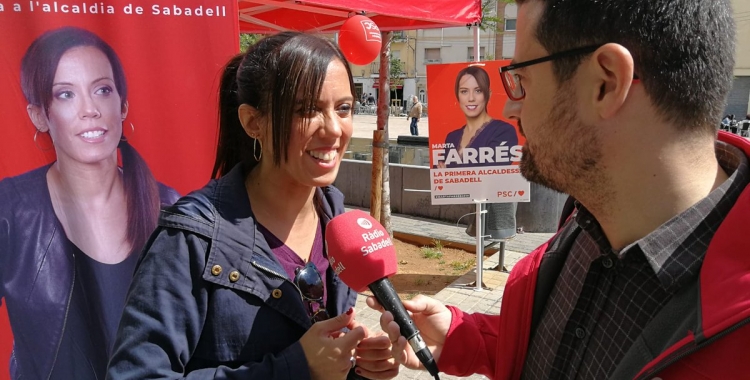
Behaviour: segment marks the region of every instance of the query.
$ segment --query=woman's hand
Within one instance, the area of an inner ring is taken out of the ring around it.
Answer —
[[[409,313],[436,362],[438,361],[452,320],[452,313],[442,303],[429,297],[418,295],[411,300],[403,301],[403,305]],[[368,306],[383,313],[380,319],[381,328],[387,333],[392,344],[392,354],[397,363],[402,364],[409,369],[425,369],[404,337],[400,335],[400,330],[391,313],[384,310],[374,297],[368,297],[366,302]]]
[[[302,337],[299,341],[305,354],[312,380],[341,380],[345,379],[352,366],[351,359],[358,344],[364,340],[367,333],[362,325],[354,326],[354,314],[352,308],[348,312],[324,321],[315,323]],[[355,327],[345,334],[340,331],[348,326]]]
[[[383,380],[395,378],[399,372],[399,364],[394,361],[391,349],[391,342],[388,336],[383,332],[371,333],[364,325],[360,325],[357,321],[353,321],[353,324],[348,327],[352,328],[361,327],[365,329],[366,335],[365,339],[361,341],[355,350],[356,364],[355,370],[357,374],[368,379],[377,380]]]

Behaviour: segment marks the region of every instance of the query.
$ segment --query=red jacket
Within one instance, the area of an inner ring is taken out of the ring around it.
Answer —
[[[744,190],[716,233],[708,248],[698,281],[673,298],[645,329],[637,344],[640,349],[630,350],[619,364],[612,378],[663,379],[730,379],[750,377],[750,241],[746,236],[750,227],[750,186]],[[564,252],[577,234],[574,228],[560,229],[557,235],[515,265],[505,288],[500,315],[468,314],[450,306],[453,318],[446,342],[438,363],[442,372],[463,377],[478,372],[493,379],[520,379],[529,345],[531,328],[538,320],[552,285],[556,279],[562,264],[553,262],[546,253],[559,250]],[[719,139],[743,150],[746,156],[750,156],[750,141],[732,134],[720,132]],[[544,259],[550,262],[541,268]]]

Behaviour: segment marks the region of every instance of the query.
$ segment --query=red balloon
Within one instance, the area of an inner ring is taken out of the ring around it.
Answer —
[[[361,15],[357,15],[348,19],[341,27],[338,40],[339,46],[347,60],[352,63],[358,65],[366,65],[375,60],[380,52],[382,41],[380,30],[376,24],[370,19]]]

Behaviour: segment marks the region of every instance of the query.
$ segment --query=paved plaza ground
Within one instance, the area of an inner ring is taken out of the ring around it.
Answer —
[[[360,138],[373,138],[373,131],[377,129],[377,119],[375,115],[357,114],[354,117],[354,130],[353,137]],[[395,140],[400,135],[410,136],[410,132],[409,128],[410,124],[410,120],[405,117],[390,116],[388,122],[389,138]],[[418,123],[419,133],[420,136],[428,136],[428,132],[427,128],[428,118],[423,116]]]
[[[476,280],[476,267],[435,295],[433,297],[447,304],[457,306],[467,312],[478,312],[492,314],[499,314],[505,283],[508,277],[508,273],[495,270],[501,255],[496,254],[483,261],[482,282],[490,289],[477,291],[475,287],[465,286]],[[465,228],[448,223],[403,215],[394,214],[391,221],[395,232],[427,237],[431,239],[437,239],[447,242],[474,244],[475,240],[464,232]],[[507,241],[504,258],[504,265],[509,271],[522,258],[527,254],[550,238],[554,234],[544,233],[525,233],[516,235],[513,239]],[[372,330],[381,331],[379,324],[379,313],[366,306],[365,296],[360,295],[357,300],[356,308],[357,318]],[[404,380],[432,380],[431,376],[426,372],[408,370],[402,367],[399,376],[395,379]],[[441,374],[440,378],[444,380],[458,379],[458,377]],[[486,377],[479,375],[474,375],[463,379],[486,379]]]
[[[492,270],[497,266],[500,256],[496,254],[484,261],[483,282],[490,290],[479,291],[464,285],[476,280],[476,267],[438,293],[433,297],[448,304],[457,306],[465,311],[498,314],[500,309],[504,286],[508,273]],[[404,215],[393,214],[392,221],[394,231],[441,240],[441,241],[474,244],[475,240],[464,232],[465,226],[461,227],[448,223]],[[506,243],[504,262],[506,268],[510,270],[516,262],[552,236],[552,234],[527,233],[518,235]],[[376,115],[358,114],[354,116],[354,128],[353,137],[371,139],[373,131],[378,128]],[[371,329],[380,331],[379,314],[366,306],[365,301],[366,297],[362,295],[358,297],[356,308],[357,318]],[[405,117],[390,116],[388,120],[389,138],[395,141],[399,135],[409,136],[410,121]],[[398,380],[432,380],[428,373],[401,368]],[[428,117],[423,117],[419,123],[419,136],[428,136]],[[457,379],[457,377],[441,374],[441,379],[448,380]],[[463,379],[487,379],[483,376],[474,375]]]

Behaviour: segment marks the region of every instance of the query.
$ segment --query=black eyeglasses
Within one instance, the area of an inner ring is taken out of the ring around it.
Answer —
[[[294,282],[300,291],[303,300],[307,301],[309,317],[313,323],[325,320],[329,318],[323,301],[324,293],[324,283],[321,275],[314,263],[308,262],[304,267],[295,269],[295,275]],[[313,307],[317,304],[317,308]]]
[[[600,44],[563,51],[544,57],[501,67],[499,70],[503,85],[507,95],[511,100],[516,101],[522,100],[525,96],[525,92],[521,84],[520,79],[514,71],[520,68],[526,67],[540,63],[551,61],[562,58],[592,53],[604,44]]]

